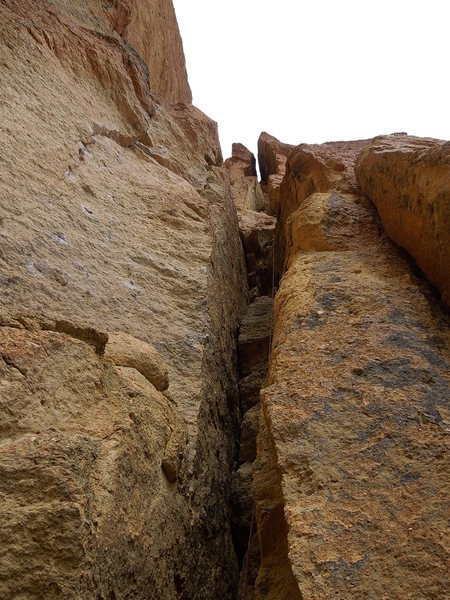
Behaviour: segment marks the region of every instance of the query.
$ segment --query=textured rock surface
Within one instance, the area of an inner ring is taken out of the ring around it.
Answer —
[[[360,150],[358,142],[299,148],[290,156],[280,199],[286,252],[285,271],[274,304],[274,339],[267,386],[261,393],[262,409],[254,483],[262,563],[256,584],[256,598],[290,599],[361,598],[440,598],[446,596],[446,507],[448,488],[449,369],[450,347],[448,317],[441,312],[425,282],[414,275],[410,265],[382,231],[374,206],[355,189],[351,164]]]
[[[97,354],[92,346],[65,334],[42,330],[28,319],[29,330],[0,326],[0,408],[2,415],[0,451],[0,588],[2,598],[109,598],[113,589],[117,598],[126,597],[131,585],[140,597],[146,597],[149,589],[164,598],[164,587],[174,583],[156,573],[154,562],[165,562],[165,553],[172,551],[170,539],[176,534],[176,517],[167,522],[168,510],[180,519],[184,509],[182,497],[172,490],[161,469],[161,459],[176,424],[174,405],[136,371],[134,380],[122,377]],[[165,529],[165,535],[155,543],[154,531]]]
[[[169,384],[168,375],[168,369],[155,349],[147,343],[128,335],[129,334],[117,333],[109,334],[107,343],[105,347],[105,359],[118,366],[133,368],[143,375],[158,390],[163,390],[167,389]]]
[[[277,226],[275,243],[274,247],[276,272],[280,276],[283,270],[283,262],[286,255],[286,248],[285,223],[293,211],[309,196],[315,192],[327,192],[333,189],[346,193],[352,193],[358,190],[354,170],[354,164],[357,157],[365,145],[367,141],[356,141],[354,142],[331,142],[320,145],[312,145],[302,144],[296,147],[289,155],[286,165],[286,174],[271,201],[273,212],[277,218]]]
[[[239,143],[232,144],[232,156],[225,161],[224,165],[229,173],[233,198],[239,213],[247,209],[251,211],[256,211],[264,209],[264,197],[259,183],[257,178],[255,157],[246,147]]]
[[[240,372],[243,377],[247,376],[253,371],[258,371],[266,366],[269,350],[269,344],[272,316],[272,309],[273,303],[271,297],[263,296],[255,299],[244,316],[240,327],[238,343]]]
[[[287,157],[293,151],[295,147],[281,142],[279,140],[263,131],[258,140],[258,160],[263,184],[266,194],[266,204],[267,212],[271,215],[277,215],[280,199],[280,186],[283,180],[286,168]]]
[[[129,52],[135,56],[149,72],[149,79],[152,92],[172,103],[190,103],[192,99],[187,77],[183,48],[172,0],[89,0],[89,2],[81,2],[77,0],[47,0],[48,9],[58,20],[63,16],[71,23],[75,23],[98,36],[127,48]],[[25,6],[32,3],[26,0],[21,3]]]
[[[266,132],[262,132],[258,140],[258,159],[261,176],[261,178],[264,183],[268,183],[269,177],[272,175],[284,175],[287,158],[289,154],[295,147],[291,145],[282,143],[277,139]]]
[[[222,168],[216,124],[192,106],[170,105],[151,95],[145,62],[118,34],[111,33],[111,3],[5,1],[0,4],[1,124],[0,277],[2,296],[0,485],[2,514],[0,590],[1,598],[149,598],[232,598],[238,582],[238,568],[231,540],[229,503],[231,470],[237,455],[240,416],[237,379],[236,331],[247,302],[245,270],[237,220],[226,173]],[[143,361],[108,360],[107,331],[125,334],[154,348],[168,369],[169,388],[162,394],[136,369]],[[171,50],[156,36],[159,53]]]
[[[440,290],[444,302],[450,307],[450,142],[431,139],[418,138],[405,135],[394,135],[377,138],[363,151],[356,166],[358,180],[364,193],[369,196],[376,206],[386,231],[395,242],[405,248],[414,258],[429,280]]]
[[[238,213],[240,231],[245,255],[248,280],[250,291],[253,297],[271,294],[272,290],[273,270],[273,241],[276,224],[275,218],[264,213],[249,210],[245,210]]]

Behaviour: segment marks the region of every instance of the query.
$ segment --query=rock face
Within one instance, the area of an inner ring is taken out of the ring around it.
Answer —
[[[424,278],[384,232],[408,250],[448,303],[449,255],[448,143],[398,136],[366,141],[289,146],[264,133],[258,142],[262,185],[257,180],[255,157],[239,143],[223,167],[216,123],[192,106],[174,8],[169,0],[3,0],[0,5],[0,289],[0,598],[28,600],[218,599],[223,600],[434,599],[446,597],[446,525],[449,493],[447,440],[450,424],[450,321]]]
[[[287,158],[290,153],[295,147],[281,142],[265,132],[262,132],[258,140],[258,159],[263,185],[265,185],[266,193],[267,212],[272,215],[276,215],[280,202],[279,189],[285,173]]]
[[[189,101],[174,55],[180,50],[174,22],[163,17],[174,12],[169,2],[4,1],[0,4],[1,120],[0,280],[2,288],[0,362],[0,495],[1,499],[0,594],[2,598],[182,598],[233,598],[240,576],[231,537],[229,500],[231,470],[238,455],[239,411],[236,331],[247,303],[246,274],[236,214],[222,162],[216,124],[192,106],[167,103],[168,99]],[[156,84],[143,58],[151,55],[173,65]]]
[[[394,135],[376,138],[362,153],[356,166],[358,180],[364,193],[369,196],[376,206],[386,231],[393,240],[408,251],[428,278],[440,291],[445,304],[450,307],[450,143],[438,140],[418,138],[405,135]]]
[[[153,93],[172,103],[191,103],[192,96],[188,81],[182,44],[172,0],[89,0],[89,2],[80,2],[76,0],[47,0],[48,10],[56,19],[64,18],[70,26],[77,25],[99,37],[108,39],[114,44],[120,44],[141,63],[144,69],[148,69],[150,86]],[[25,0],[22,5],[32,4],[30,0]]]
[[[445,596],[445,519],[449,461],[445,448],[449,422],[449,318],[439,309],[426,283],[414,274],[409,263],[384,234],[373,205],[357,189],[353,171],[354,162],[362,148],[362,142],[299,146],[289,157],[280,195],[278,231],[283,238],[277,241],[285,254],[280,264],[283,274],[274,307],[274,335],[267,387],[261,392],[261,417],[253,482],[261,553],[261,563],[254,596],[259,599],[392,598],[440,598]]]
[[[275,269],[278,277],[283,273],[283,261],[288,257],[286,253],[286,239],[285,224],[292,212],[309,196],[315,192],[325,192],[335,189],[345,193],[355,193],[357,187],[354,166],[357,156],[366,145],[366,141],[348,142],[332,142],[320,145],[313,145],[301,144],[291,151],[286,162],[286,174],[276,190],[272,195],[271,206],[277,219],[277,228],[274,245],[275,261]]]
[[[257,178],[255,157],[246,147],[239,143],[232,144],[232,156],[225,161],[224,165],[229,173],[233,198],[237,208],[240,213],[246,210],[255,211],[264,209],[264,197],[259,183]]]
[[[284,175],[287,158],[289,154],[295,147],[291,145],[282,143],[279,140],[265,132],[262,132],[258,140],[258,159],[262,181],[267,184],[271,175]]]

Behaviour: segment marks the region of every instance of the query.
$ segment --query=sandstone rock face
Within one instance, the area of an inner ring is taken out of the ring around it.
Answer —
[[[243,376],[247,376],[254,371],[257,371],[266,366],[269,350],[269,344],[272,316],[272,298],[265,296],[256,298],[254,302],[250,305],[241,323],[238,343],[240,371]]]
[[[174,9],[171,0],[90,0],[82,3],[76,0],[48,0],[49,10],[58,18],[64,16],[71,23],[75,23],[98,36],[109,39],[111,43],[123,45],[136,59],[141,60],[144,67],[148,71],[151,90],[161,98],[173,103],[191,103],[192,96],[188,81],[182,44]]]
[[[450,307],[450,143],[438,140],[418,138],[405,135],[394,135],[377,138],[361,153],[356,166],[358,180],[364,193],[369,196],[376,206],[386,231],[393,240],[408,251],[428,278],[440,291],[445,304]]]
[[[238,143],[232,144],[232,156],[225,161],[224,165],[229,173],[233,198],[239,213],[246,210],[256,211],[264,209],[264,199],[262,191],[257,178],[255,157],[246,147]]]
[[[333,189],[346,193],[354,193],[357,189],[354,167],[355,160],[365,145],[366,141],[354,142],[332,142],[319,145],[300,144],[289,155],[286,165],[286,174],[274,196],[272,192],[271,206],[277,219],[277,225],[276,238],[274,246],[276,271],[279,277],[283,270],[283,262],[286,256],[286,235],[284,230],[286,221],[294,210],[309,196],[315,192],[327,192]]]
[[[113,28],[121,35],[123,39],[133,47],[149,66],[149,74],[151,90],[171,103],[183,103],[188,104],[192,102],[192,96],[188,81],[182,44],[174,9],[171,0],[119,0],[113,3],[114,9],[112,20]]]
[[[275,218],[264,213],[248,210],[238,213],[240,231],[245,255],[249,288],[252,299],[258,296],[271,294],[273,282],[273,242],[275,233],[276,223]]]
[[[295,147],[291,145],[282,143],[277,139],[266,132],[262,132],[258,140],[258,159],[262,182],[267,183],[271,175],[284,175],[287,158],[290,153]]]
[[[113,9],[122,3],[6,0],[0,4],[1,118],[0,280],[2,285],[0,364],[1,431],[0,450],[1,542],[0,593],[1,598],[168,598],[233,598],[239,574],[230,531],[230,475],[237,453],[240,420],[236,342],[237,328],[247,303],[246,275],[237,218],[221,156],[216,124],[192,106],[167,104],[151,94],[144,59],[111,28]],[[146,4],[129,3],[136,20]],[[159,53],[171,49],[158,43]],[[146,36],[141,47],[153,42]]]
[[[289,154],[293,151],[295,147],[281,142],[274,137],[263,131],[258,140],[258,159],[263,185],[265,184],[267,212],[271,215],[277,215],[280,200],[279,191],[285,173],[287,158]]]
[[[398,598],[445,598],[445,522],[449,464],[446,443],[449,423],[450,345],[448,316],[439,309],[425,281],[417,278],[405,258],[383,232],[374,207],[356,188],[351,163],[360,151],[360,142],[349,144],[327,144],[322,147],[300,147],[290,156],[280,195],[280,212],[286,252],[284,272],[274,305],[274,335],[267,387],[261,391],[261,418],[254,469],[254,488],[262,564],[256,582],[256,599]]]

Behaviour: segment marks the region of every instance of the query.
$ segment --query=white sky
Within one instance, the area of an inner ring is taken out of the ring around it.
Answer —
[[[218,122],[224,158],[231,155],[231,142],[242,142],[255,153],[258,134],[264,130],[285,142],[294,144],[366,138],[383,133],[402,131],[417,135],[450,139],[450,0],[173,0],[183,41],[194,104]]]

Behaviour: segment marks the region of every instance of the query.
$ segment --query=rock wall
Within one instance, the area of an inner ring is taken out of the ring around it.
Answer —
[[[450,307],[450,262],[449,258],[450,238],[450,142],[413,137],[401,134],[377,138],[362,153],[356,166],[358,180],[364,193],[369,196],[376,206],[386,231],[393,240],[407,250],[428,278],[440,291],[445,304]]]
[[[386,236],[373,205],[357,187],[353,165],[365,145],[364,141],[298,147],[288,155],[286,173],[280,187],[276,247],[281,254],[277,265],[282,276],[274,307],[274,334],[267,387],[262,390],[257,456],[253,469],[261,565],[256,582],[256,599],[393,598],[441,598],[445,596],[445,523],[449,462],[445,447],[449,424],[450,344],[448,315],[441,311],[428,285],[403,254]],[[441,227],[449,226],[444,214]],[[385,163],[396,169],[385,156]]]
[[[0,5],[0,289],[0,594],[1,598],[113,600],[129,598],[282,600],[344,598],[444,598],[449,463],[446,442],[450,420],[450,321],[423,275],[386,234],[409,251],[448,304],[449,215],[448,210],[448,143],[398,136],[365,141],[289,146],[263,132],[258,143],[262,183],[257,180],[255,157],[239,143],[223,167],[216,123],[192,106],[179,33],[172,5],[168,0],[4,0]]]
[[[166,44],[176,29],[155,17],[170,2],[132,2],[126,28],[118,25],[122,3],[6,0],[0,4],[1,120],[0,278],[2,291],[0,318],[0,406],[1,418],[0,461],[0,597],[5,598],[233,598],[238,581],[238,566],[230,534],[229,479],[237,455],[240,418],[236,345],[237,328],[248,301],[244,260],[227,173],[223,168],[216,124],[192,106],[166,102],[179,99],[184,79],[175,69],[155,85],[145,63],[146,49],[170,63],[180,44]],[[150,38],[140,12],[146,10],[155,30],[166,33]]]
[[[110,39],[124,46],[148,68],[151,92],[172,103],[191,103],[192,96],[188,81],[182,43],[173,5],[171,0],[89,0],[89,2],[81,2],[77,0],[46,0],[46,9],[58,18],[65,17],[70,25],[75,23],[92,33]],[[22,5],[32,4],[27,0]]]

